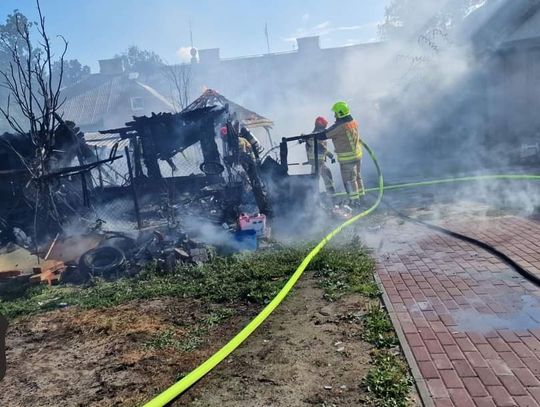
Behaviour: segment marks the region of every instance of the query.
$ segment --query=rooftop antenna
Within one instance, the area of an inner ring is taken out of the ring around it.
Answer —
[[[190,38],[191,48],[194,48],[193,41],[193,37],[192,24],[191,20],[189,20],[189,24]]]
[[[269,53],[271,52],[270,49],[269,34],[268,29],[268,24],[269,23],[265,22],[265,34],[267,46],[267,53]]]
[[[191,58],[191,63],[193,64],[197,62],[197,51],[194,47],[193,37],[192,24],[190,19],[189,22],[190,40],[191,48],[190,52]]]

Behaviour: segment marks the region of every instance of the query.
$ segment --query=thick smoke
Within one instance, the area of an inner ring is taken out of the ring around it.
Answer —
[[[203,62],[194,68],[191,94],[197,95],[204,86],[214,88],[232,100],[274,120],[273,139],[275,146],[284,136],[294,136],[312,131],[315,118],[320,115],[325,116],[332,122],[331,105],[338,100],[347,100],[359,124],[362,138],[373,147],[381,163],[387,182],[392,183],[476,174],[514,172],[513,165],[523,139],[515,137],[519,130],[498,125],[493,119],[511,117],[524,128],[530,128],[531,115],[528,109],[517,119],[514,106],[501,102],[509,89],[518,100],[524,90],[513,77],[502,86],[501,60],[497,50],[523,18],[533,2],[525,0],[413,0],[400,18],[404,21],[383,42],[331,50],[301,49],[294,53],[274,57],[247,58],[242,61],[221,61],[217,66],[205,66]],[[492,183],[488,182],[445,188],[453,191],[454,198],[469,199],[503,207],[520,208],[528,214],[535,211],[540,201],[540,194],[534,184]],[[305,206],[302,216],[294,214],[283,223],[291,225],[290,230],[295,231],[316,224],[304,222],[303,216],[309,214],[327,229],[330,225],[315,206]],[[304,145],[289,144],[289,162],[301,164],[307,161]],[[366,153],[362,167],[367,186],[376,186],[376,175]],[[338,165],[328,163],[339,191],[343,190]],[[290,166],[290,174],[309,173],[309,165]],[[271,147],[264,132],[257,132],[258,138],[268,151]],[[227,239],[227,234],[210,232],[207,236]]]
[[[374,148],[381,162],[387,181],[400,182],[473,174],[515,172],[522,144],[530,139],[534,119],[529,106],[514,106],[504,99],[504,92],[509,90],[516,104],[526,99],[527,84],[519,82],[527,73],[519,68],[506,79],[498,49],[524,20],[532,5],[527,1],[468,1],[424,0],[414,2],[414,11],[403,17],[407,24],[399,34],[382,43],[345,53],[333,91],[322,95],[312,90],[297,94],[285,93],[285,105],[302,106],[300,111],[295,110],[285,122],[293,131],[300,131],[299,119],[307,128],[317,112],[326,112],[335,99],[349,100],[354,117],[358,120],[363,138]],[[483,183],[460,187],[459,195],[514,208],[520,207],[530,214],[540,205],[540,192],[533,184],[513,184],[506,182],[495,188]],[[368,183],[374,184],[375,175],[365,157],[363,167]],[[492,123],[497,119],[516,124],[503,128]],[[321,84],[329,79],[323,75],[312,80]],[[278,117],[283,116],[279,108],[276,112]]]

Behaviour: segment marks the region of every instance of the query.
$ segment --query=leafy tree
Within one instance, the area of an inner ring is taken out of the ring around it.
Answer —
[[[164,63],[160,56],[155,52],[148,50],[143,50],[136,46],[130,46],[126,51],[121,54],[115,56],[124,58],[124,65],[126,70],[130,72],[140,72],[145,73],[153,71],[157,68],[163,67]]]
[[[2,41],[0,45],[0,63],[4,66],[8,65],[11,59],[11,55],[8,48],[18,48],[22,54],[23,53],[27,52],[27,44],[22,41],[18,31],[18,27],[27,27],[31,28],[36,23],[29,22],[26,16],[23,15],[19,10],[15,9],[11,15],[9,13],[4,24],[0,24],[0,38]]]
[[[466,15],[471,8],[484,2],[486,0],[454,0],[450,1],[442,0],[394,0],[385,8],[385,18],[383,23],[379,27],[379,34],[382,39],[389,40],[401,38],[413,37],[414,38],[436,30],[446,34],[460,22]]]
[[[74,84],[80,81],[86,77],[91,74],[91,70],[89,66],[83,65],[76,59],[68,60],[63,62],[63,80],[62,82],[63,86],[69,86]],[[56,81],[57,80],[61,71],[61,66],[60,61],[55,61],[52,68],[53,75]]]
[[[17,49],[22,59],[28,56],[28,46],[21,38],[18,27],[26,27],[30,28],[36,25],[30,21],[19,10],[15,9],[12,13],[7,16],[4,24],[0,24],[0,72],[8,72],[12,61],[12,49]],[[9,89],[5,86],[0,85],[0,106],[5,106],[10,93]],[[0,132],[9,131],[11,127],[3,115],[0,115]],[[22,114],[15,106],[11,111],[11,114],[16,117],[21,118]],[[38,50],[35,50],[34,54],[38,55]]]

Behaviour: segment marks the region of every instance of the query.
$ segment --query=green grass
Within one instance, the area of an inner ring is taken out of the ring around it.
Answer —
[[[300,245],[296,247],[283,247],[247,254],[238,254],[227,257],[214,257],[211,262],[198,266],[187,266],[179,267],[176,272],[167,274],[160,272],[153,263],[149,264],[144,272],[133,278],[123,278],[112,282],[98,279],[92,281],[84,287],[66,286],[49,287],[45,286],[33,287],[20,297],[13,300],[0,300],[0,313],[11,319],[19,316],[37,313],[57,308],[64,304],[68,306],[76,306],[86,309],[115,306],[136,299],[147,299],[166,296],[186,298],[200,298],[212,303],[231,303],[241,301],[257,304],[266,304],[272,299],[309,251],[308,245]],[[347,292],[354,291],[374,295],[378,292],[369,277],[373,269],[373,262],[360,246],[353,242],[340,247],[335,247],[324,250],[309,267],[309,270],[316,270],[327,297],[335,299]]]
[[[190,330],[187,334],[179,337],[173,329],[166,329],[154,335],[145,345],[149,349],[163,350],[164,349],[171,349],[180,351],[191,352],[201,346],[208,331],[206,327],[200,327]]]
[[[272,298],[306,253],[305,249],[279,249],[251,254],[242,254],[224,258],[215,257],[210,263],[199,266],[186,266],[178,268],[175,273],[167,274],[160,273],[153,264],[148,265],[147,270],[133,278],[124,278],[114,281],[94,280],[84,287],[64,286],[49,287],[45,286],[34,287],[17,299],[0,301],[0,312],[9,318],[46,311],[57,308],[63,303],[69,306],[78,306],[85,309],[115,306],[136,299],[147,299],[165,296],[188,298],[200,298],[215,303],[244,301],[261,304]]]
[[[411,404],[409,398],[411,389],[413,382],[408,373],[408,367],[401,357],[387,350],[376,352],[373,356],[373,366],[364,379],[364,383],[370,393],[371,405],[379,407],[406,407]]]
[[[145,345],[147,348],[160,350],[165,349],[173,349],[188,352],[192,351],[201,346],[209,335],[211,329],[218,326],[236,314],[235,309],[224,307],[218,307],[200,321],[184,335],[180,336],[171,328],[156,333]]]
[[[181,341],[177,337],[175,331],[171,329],[167,329],[156,334],[146,343],[146,347],[150,349],[155,349],[160,350],[170,348],[180,349]]]
[[[236,313],[235,309],[226,305],[242,302],[259,305],[267,304],[283,286],[313,245],[301,244],[295,247],[280,247],[248,254],[238,254],[227,257],[213,256],[209,263],[198,266],[181,266],[173,273],[165,273],[158,269],[155,263],[150,263],[142,273],[135,277],[109,281],[97,279],[82,287],[68,286],[41,286],[30,288],[22,297],[12,300],[0,300],[0,312],[10,319],[55,309],[65,304],[86,309],[116,306],[133,300],[163,297],[198,298],[210,305],[211,312],[198,322],[187,332],[180,334],[172,327],[154,334],[144,345],[150,349],[171,349],[189,352],[199,348],[211,335],[211,331]],[[380,305],[380,292],[373,277],[375,263],[356,237],[345,243],[330,245],[319,253],[308,267],[307,271],[314,271],[318,286],[322,289],[327,300],[335,301],[347,294],[357,293],[371,299],[367,312],[361,318],[363,339],[379,348],[396,347],[398,341],[387,313]],[[374,358],[374,365],[364,380],[376,405],[383,407],[405,407],[411,384],[406,367],[400,358],[384,350]]]
[[[399,342],[391,321],[385,309],[384,309],[378,304],[372,304],[368,309],[362,320],[363,327],[362,338],[373,345],[378,348],[389,348],[397,346]]]
[[[358,293],[374,299],[379,296],[380,292],[373,278],[374,268],[374,260],[370,257],[357,238],[353,238],[349,243],[342,245],[335,246],[324,249],[314,260],[310,266],[315,272],[319,287],[323,289],[325,298],[330,301],[336,301],[344,295],[352,293]]]

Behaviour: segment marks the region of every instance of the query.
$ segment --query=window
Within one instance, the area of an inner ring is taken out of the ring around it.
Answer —
[[[131,108],[133,111],[137,111],[144,110],[144,99],[141,97],[131,97],[130,100],[131,104]]]

